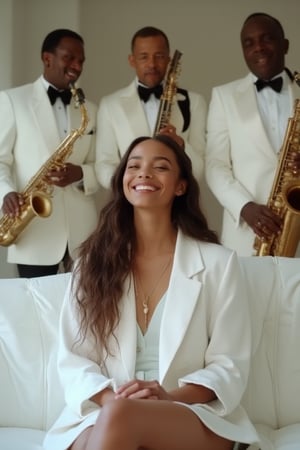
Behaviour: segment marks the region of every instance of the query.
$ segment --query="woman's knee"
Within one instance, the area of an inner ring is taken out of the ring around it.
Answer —
[[[113,426],[115,422],[119,428],[121,424],[124,425],[129,426],[131,419],[133,407],[132,409],[132,400],[124,399],[117,399],[119,400],[112,401],[104,405],[101,410],[98,420],[102,422],[102,424],[105,423],[110,426]]]
[[[86,450],[86,446],[93,428],[94,427],[90,426],[81,433],[76,439],[73,443],[68,449],[69,450]]]

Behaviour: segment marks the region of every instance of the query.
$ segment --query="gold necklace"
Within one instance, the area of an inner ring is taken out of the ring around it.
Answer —
[[[138,283],[139,284],[141,295],[142,293],[143,298],[142,302],[144,318],[144,322],[145,330],[147,330],[148,324],[149,303],[150,299],[159,285],[170,264],[173,257],[173,254],[172,254],[166,264],[162,269],[161,273],[158,279],[148,295],[146,295],[143,291],[141,282],[138,273],[136,272],[133,273],[135,293],[138,299],[139,295]]]

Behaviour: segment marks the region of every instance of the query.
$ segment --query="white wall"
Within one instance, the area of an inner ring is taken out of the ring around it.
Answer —
[[[239,39],[240,28],[245,18],[251,13],[259,11],[270,13],[280,20],[290,41],[290,50],[286,61],[291,70],[300,70],[300,59],[298,55],[300,4],[298,0],[162,0],[58,0],[0,0],[0,55],[1,59],[0,78],[0,89],[28,82],[39,76],[41,68],[40,55],[40,46],[45,35],[54,28],[63,27],[71,28],[81,33],[85,40],[87,58],[81,84],[88,98],[98,103],[102,96],[131,82],[133,74],[127,62],[127,57],[130,51],[130,40],[136,30],[147,25],[153,25],[163,29],[169,37],[173,51],[177,48],[183,53],[181,74],[179,78],[179,84],[191,90],[202,93],[209,102],[211,87],[243,76],[247,71],[242,55]],[[205,186],[202,186],[202,199],[211,227],[220,230],[221,209]],[[0,278],[12,271],[5,263],[4,249],[0,249]]]
[[[133,34],[137,29],[147,25],[153,25],[163,29],[170,38],[172,50],[177,48],[183,52],[182,63],[181,84],[204,94],[209,99],[211,89],[214,85],[226,82],[243,75],[247,69],[242,56],[239,39],[239,35],[242,23],[251,12],[262,11],[275,15],[282,23],[291,42],[291,46],[287,61],[291,66],[300,69],[300,59],[298,55],[300,4],[299,0],[189,0],[127,0],[123,2],[119,0],[82,0],[81,27],[87,46],[87,67],[83,76],[86,93],[96,101],[104,94],[125,84],[131,80],[132,72],[127,63],[127,56],[130,51],[130,41]]]

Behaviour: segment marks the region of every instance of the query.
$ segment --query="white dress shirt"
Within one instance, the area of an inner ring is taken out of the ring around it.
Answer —
[[[153,134],[156,123],[160,104],[160,100],[156,98],[154,94],[151,94],[148,101],[144,102],[143,100],[140,100],[147,119],[151,133],[152,136]],[[137,86],[140,85],[146,88],[148,87],[141,83],[137,81]]]
[[[55,116],[58,128],[60,138],[61,138],[62,141],[67,135],[69,133],[70,127],[69,119],[67,109],[62,100],[59,96],[55,102],[52,106]],[[54,89],[58,89],[53,85],[52,86],[43,76],[42,78],[43,82],[47,91],[50,84]]]

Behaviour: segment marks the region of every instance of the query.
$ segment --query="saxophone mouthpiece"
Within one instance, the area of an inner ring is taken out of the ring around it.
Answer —
[[[80,88],[78,88],[76,93],[77,95],[78,100],[79,104],[83,104],[85,100],[85,96],[83,90]]]
[[[73,95],[74,95],[74,94],[76,91],[76,87],[74,82],[70,82],[69,85],[69,87]]]
[[[85,101],[85,96],[82,89],[75,86],[75,83],[71,82],[70,81],[69,86],[71,91],[77,105],[82,105]]]

